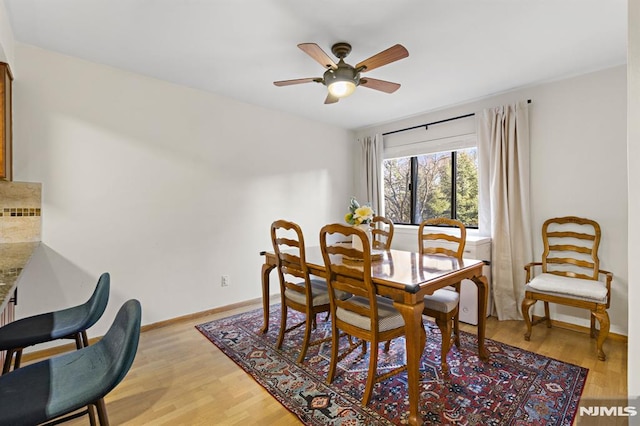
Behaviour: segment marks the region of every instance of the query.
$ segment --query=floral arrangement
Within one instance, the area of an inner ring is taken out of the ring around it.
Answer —
[[[369,224],[373,218],[375,214],[372,208],[368,204],[362,205],[359,204],[355,197],[352,197],[350,201],[349,208],[349,212],[345,216],[345,221],[352,225]]]

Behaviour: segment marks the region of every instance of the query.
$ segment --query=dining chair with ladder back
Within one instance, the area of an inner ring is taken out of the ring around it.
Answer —
[[[370,343],[369,365],[366,385],[361,403],[364,407],[369,403],[375,384],[405,370],[407,365],[394,368],[386,373],[379,376],[377,370],[379,343],[405,335],[405,324],[401,314],[394,306],[392,300],[376,295],[376,286],[372,279],[372,254],[366,233],[356,227],[339,224],[325,225],[320,232],[320,245],[327,273],[327,282],[329,289],[332,323],[332,351],[327,383],[331,384],[335,376],[338,362],[354,350],[361,346],[366,352],[366,342]],[[339,355],[340,332],[361,339],[363,343],[349,343],[348,349]],[[353,236],[360,239],[362,249],[353,248],[353,245],[329,241],[349,239]],[[352,297],[345,299],[338,297],[340,293],[351,293]]]
[[[394,232],[394,223],[389,219],[382,216],[374,216],[371,222],[372,230],[372,248],[376,249],[385,250],[391,249],[391,245]]]
[[[45,313],[16,320],[0,327],[0,350],[7,350],[2,373],[8,373],[11,368],[12,360],[14,365],[14,370],[20,367],[22,351],[27,347],[60,339],[74,339],[78,349],[88,346],[89,342],[86,331],[100,319],[104,312],[108,303],[110,288],[110,274],[105,272],[100,277],[92,296],[84,304],[52,312]]]
[[[276,347],[281,348],[285,334],[303,326],[305,327],[302,345],[298,359],[299,364],[303,362],[309,347],[329,341],[330,337],[315,340],[311,342],[311,331],[316,328],[316,314],[330,311],[329,295],[326,281],[319,277],[311,276],[307,266],[305,252],[305,240],[300,226],[293,222],[278,219],[271,224],[271,238],[277,261],[276,268],[280,283],[281,305],[281,324]],[[305,320],[299,323],[287,328],[288,308],[305,314]],[[339,297],[346,298],[348,294],[340,294]]]
[[[431,295],[424,296],[424,315],[434,318],[442,336],[441,359],[441,369],[444,374],[448,373],[447,356],[453,344],[460,347],[459,326],[459,314],[460,282],[453,286],[437,290]],[[418,232],[419,250],[420,255],[438,255],[452,257],[462,260],[466,239],[466,228],[464,224],[457,220],[445,218],[434,218],[425,220],[420,224]],[[435,227],[447,227],[447,232],[433,229]]]

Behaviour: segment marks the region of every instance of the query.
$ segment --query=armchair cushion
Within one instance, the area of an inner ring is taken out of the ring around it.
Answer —
[[[559,294],[573,297],[577,299],[602,303],[607,303],[607,287],[603,282],[596,280],[566,277],[548,273],[541,273],[534,278],[526,285],[526,290],[545,293]]]

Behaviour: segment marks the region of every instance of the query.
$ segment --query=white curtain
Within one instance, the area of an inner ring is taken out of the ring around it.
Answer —
[[[530,212],[529,122],[528,115],[528,102],[524,102],[486,109],[477,114],[477,124],[480,195],[479,218],[481,230],[492,237],[492,272],[493,294],[497,315],[500,320],[521,320],[520,305],[524,295],[524,282],[525,278],[524,265],[532,260],[532,246]]]
[[[375,134],[377,135],[364,137],[358,140],[361,150],[361,162],[360,193],[366,197],[366,200],[358,200],[362,203],[369,203],[377,215],[382,213],[383,206],[382,183],[381,179],[383,154],[383,139],[381,134]]]

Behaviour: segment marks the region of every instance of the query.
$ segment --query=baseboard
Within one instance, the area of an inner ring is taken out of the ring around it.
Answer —
[[[257,298],[249,300],[208,310],[190,314],[151,324],[145,325],[141,327],[141,332],[164,327],[186,321],[188,321],[202,317],[220,313],[256,304],[261,302],[263,298]]]
[[[141,332],[152,330],[176,324],[181,322],[190,321],[198,318],[221,313],[248,306],[257,304],[262,302],[262,298],[257,298],[249,300],[211,309],[174,318],[167,320],[145,325],[141,327]],[[36,360],[48,358],[60,354],[71,351],[76,349],[75,343],[70,343],[22,354],[22,361],[26,363]],[[94,344],[100,340],[103,336],[97,336],[89,339],[90,344]],[[273,299],[280,299],[279,295],[270,297]]]
[[[556,327],[570,330],[575,331],[589,335],[590,333],[590,328],[578,325],[552,319],[551,322],[553,327]],[[628,337],[624,335],[619,334],[610,332],[608,336],[609,339],[626,343],[628,342]],[[533,321],[541,320],[544,317],[533,315]]]

